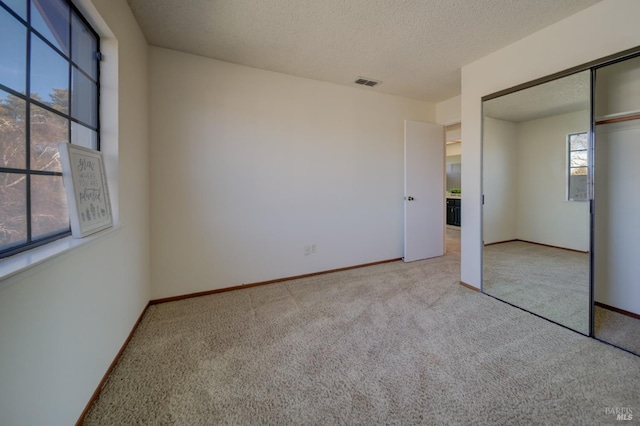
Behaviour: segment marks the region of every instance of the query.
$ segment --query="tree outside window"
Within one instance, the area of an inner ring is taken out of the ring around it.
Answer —
[[[579,133],[571,134],[568,137],[568,194],[567,199],[570,201],[588,201],[588,170],[589,160],[588,156],[589,140],[587,131]]]

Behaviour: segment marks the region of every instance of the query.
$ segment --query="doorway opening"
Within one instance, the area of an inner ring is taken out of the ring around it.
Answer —
[[[445,138],[446,190],[445,194],[446,202],[446,212],[445,217],[446,223],[447,245],[447,252],[454,251],[459,251],[462,201],[461,184],[462,157],[461,146],[461,122],[445,125]]]

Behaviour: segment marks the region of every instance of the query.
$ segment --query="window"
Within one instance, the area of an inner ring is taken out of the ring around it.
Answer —
[[[587,201],[588,197],[588,193],[587,189],[588,183],[588,151],[589,143],[588,132],[569,134],[567,143],[568,149],[568,192],[567,199],[570,201]]]
[[[97,34],[68,0],[0,0],[0,258],[46,243],[70,234],[69,220],[57,145],[61,142],[78,144],[95,149],[99,149],[98,95],[99,91],[99,39]]]

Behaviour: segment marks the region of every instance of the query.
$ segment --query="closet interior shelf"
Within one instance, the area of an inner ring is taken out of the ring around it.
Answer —
[[[600,125],[621,122],[635,120],[640,119],[640,111],[631,111],[627,112],[611,114],[599,117],[596,117],[595,122],[596,125]]]

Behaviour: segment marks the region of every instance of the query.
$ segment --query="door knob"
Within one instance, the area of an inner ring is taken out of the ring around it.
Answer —
[[[406,199],[409,201],[413,201],[414,199],[414,197],[410,196],[409,195]]]

